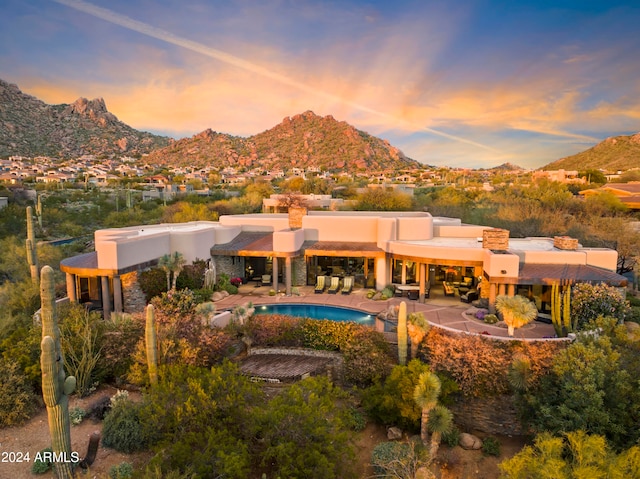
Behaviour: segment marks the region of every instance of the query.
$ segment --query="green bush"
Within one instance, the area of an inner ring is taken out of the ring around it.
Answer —
[[[237,294],[238,292],[238,287],[232,284],[229,284],[225,286],[224,290],[225,290],[230,294]]]
[[[427,464],[428,454],[421,443],[412,441],[407,443],[401,442],[384,442],[379,444],[373,449],[372,454],[371,462],[377,477],[404,479],[412,479],[416,476],[417,469]]]
[[[109,475],[110,479],[129,479],[133,477],[134,470],[132,464],[125,462],[120,463],[120,464],[112,466],[109,471]]]
[[[19,366],[15,363],[0,359],[0,384],[2,384],[2,392],[0,395],[0,428],[19,425],[26,421],[36,412],[37,406],[40,402],[39,397],[35,395],[27,377],[20,371]]]
[[[32,465],[31,472],[36,475],[43,474],[47,472],[52,469],[53,464],[49,461],[43,461],[41,458],[43,457],[43,453],[51,453],[54,451],[50,447],[42,450],[34,457],[34,461]]]
[[[460,431],[457,426],[453,425],[450,430],[442,434],[442,443],[450,447],[454,447],[459,444],[460,436]]]
[[[69,417],[72,425],[79,425],[83,420],[86,415],[86,411],[82,408],[77,406],[72,408],[69,411]]]
[[[40,344],[41,340],[41,328],[31,325],[16,327],[0,344],[1,357],[7,362],[18,365],[18,369],[24,376],[27,380],[32,390],[38,394],[41,392]]]
[[[138,283],[143,292],[144,292],[147,303],[151,301],[151,299],[167,291],[167,281],[165,272],[158,268],[154,268],[138,273]]]
[[[176,289],[184,289],[186,288],[192,290],[200,289],[204,287],[204,276],[207,266],[206,261],[197,259],[190,265],[185,265],[179,275],[176,281]],[[166,283],[166,275],[165,277],[165,285]]]
[[[482,447],[482,451],[483,455],[488,456],[493,456],[498,457],[500,454],[500,443],[495,437],[489,436],[483,440]]]
[[[494,314],[486,314],[484,317],[484,322],[488,324],[494,324],[498,322],[499,320],[499,318]]]
[[[103,440],[103,445],[124,453],[130,453],[146,449],[148,444],[148,439],[144,431],[140,418],[140,412],[142,405],[136,403],[127,398],[121,398],[116,400],[112,400],[112,407],[105,417],[102,430]]]

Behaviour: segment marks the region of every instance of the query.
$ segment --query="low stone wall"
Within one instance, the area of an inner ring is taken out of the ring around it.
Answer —
[[[341,354],[334,352],[300,348],[282,348],[273,347],[275,348],[255,347],[257,348],[250,348],[249,355],[265,355],[269,354],[278,355],[290,355],[297,356],[318,357],[331,359],[331,370],[326,372],[330,375],[330,379],[334,379],[337,381],[341,381],[343,377],[343,366],[344,362]]]
[[[448,407],[454,413],[454,422],[465,432],[479,431],[488,434],[515,435],[520,435],[524,434],[521,424],[517,416],[517,412],[514,397],[502,395],[494,397],[467,398]]]

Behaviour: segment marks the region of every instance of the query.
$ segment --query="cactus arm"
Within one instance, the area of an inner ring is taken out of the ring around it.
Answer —
[[[38,285],[38,263],[34,230],[32,208],[30,205],[26,210],[27,232],[26,248],[28,265],[29,263],[31,277],[34,284]]]
[[[154,309],[153,305],[149,304],[146,310],[146,321],[145,334],[146,352],[148,368],[150,383],[153,385],[157,384],[158,380],[157,365],[157,337],[155,321]]]
[[[407,329],[407,306],[405,301],[400,303],[398,314],[397,339],[398,341],[398,360],[400,365],[406,365],[407,357],[407,338],[408,334]]]

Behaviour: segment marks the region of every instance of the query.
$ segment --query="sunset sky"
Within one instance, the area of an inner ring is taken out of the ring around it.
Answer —
[[[47,103],[70,103],[79,97],[103,97],[110,112],[134,128],[182,139],[206,129],[243,136],[260,133],[289,117],[309,110],[345,121],[400,148],[407,156],[427,164],[483,168],[510,162],[531,169],[584,150],[607,137],[640,132],[640,1],[601,1],[439,0],[393,1],[194,0],[0,0],[0,77]]]

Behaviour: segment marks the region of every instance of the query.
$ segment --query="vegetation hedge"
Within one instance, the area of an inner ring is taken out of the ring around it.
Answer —
[[[245,332],[252,340],[254,346],[302,347],[320,350],[334,351],[342,353],[344,361],[343,377],[347,383],[359,386],[367,386],[385,377],[391,369],[393,362],[389,345],[381,334],[365,326],[350,322],[296,318],[290,316],[273,314],[275,315],[254,315],[245,326]]]
[[[446,373],[458,384],[462,395],[474,397],[486,395],[490,396],[508,393],[510,389],[508,375],[514,357],[524,357],[530,359],[530,382],[535,383],[550,370],[554,356],[566,347],[566,343],[555,341],[526,342],[522,341],[496,341],[482,336],[458,334],[431,327],[423,344],[422,352],[424,359],[434,371]]]
[[[158,296],[162,293],[167,291],[167,281],[165,272],[158,268],[152,268],[138,273],[138,284],[145,295],[146,303],[150,302],[152,298]]]
[[[30,418],[36,411],[39,403],[39,398],[35,395],[27,377],[21,372],[19,367],[16,363],[0,359],[0,382],[3,386],[0,396],[0,428],[12,426],[21,424]]]

